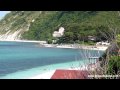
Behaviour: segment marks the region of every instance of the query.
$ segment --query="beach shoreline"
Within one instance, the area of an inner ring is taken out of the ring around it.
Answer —
[[[43,47],[56,48],[62,48],[75,49],[81,49],[94,50],[98,50],[103,51],[108,50],[106,49],[110,46],[101,45],[97,45],[93,46],[87,45],[73,44],[47,44],[47,42],[46,41],[42,41],[28,40],[0,40],[1,41],[14,42],[27,42],[36,43],[39,45],[37,46]]]
[[[84,45],[76,44],[65,44],[61,45],[55,44],[42,44],[44,48],[45,47],[58,48],[64,48],[68,49],[66,48],[71,49],[80,49],[93,50],[98,50],[103,51],[108,50],[106,49],[110,46],[101,46],[103,45],[95,46]]]
[[[29,40],[0,40],[0,41],[13,42],[27,42],[40,43],[45,43],[47,41],[41,41]]]

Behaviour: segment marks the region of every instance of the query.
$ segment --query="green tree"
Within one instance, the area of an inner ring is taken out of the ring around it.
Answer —
[[[48,39],[47,42],[48,44],[52,44],[52,39]]]

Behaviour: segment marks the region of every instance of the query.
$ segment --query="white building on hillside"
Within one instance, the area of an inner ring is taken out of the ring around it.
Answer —
[[[62,26],[61,28],[60,26],[59,31],[54,31],[53,36],[54,37],[60,37],[64,35],[64,30],[65,30]]]

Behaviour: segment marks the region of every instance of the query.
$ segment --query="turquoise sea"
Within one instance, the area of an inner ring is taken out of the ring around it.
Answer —
[[[64,69],[73,67],[77,67],[82,65],[92,63],[85,57],[90,56],[88,57],[97,56],[101,56],[103,53],[103,51],[82,50],[74,49],[50,48],[41,47],[35,43],[21,42],[2,42],[1,40],[0,45],[0,79],[22,79],[27,78],[38,75],[38,74],[43,73],[50,70],[59,69]],[[94,63],[97,60],[93,60]]]

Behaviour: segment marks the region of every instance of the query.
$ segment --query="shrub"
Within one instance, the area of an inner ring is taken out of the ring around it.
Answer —
[[[111,56],[111,57],[108,63],[108,69],[107,73],[113,75],[115,75],[119,73],[120,69],[120,56]]]
[[[47,42],[48,44],[52,44],[52,39],[48,39]]]

